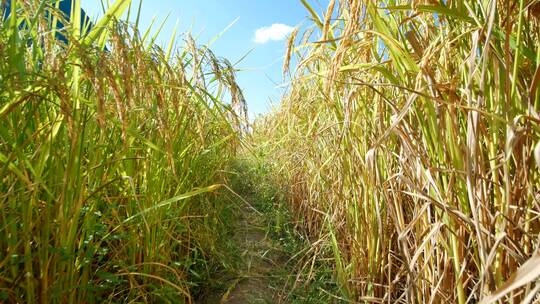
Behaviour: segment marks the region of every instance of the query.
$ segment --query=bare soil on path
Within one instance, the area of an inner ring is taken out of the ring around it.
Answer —
[[[205,304],[221,303],[226,304],[239,304],[285,303],[286,290],[287,264],[289,258],[279,243],[270,238],[264,216],[254,208],[246,204],[238,216],[234,231],[234,236],[231,240],[238,250],[240,262],[237,276],[233,278],[222,278],[228,281],[226,290],[212,291],[199,302]]]

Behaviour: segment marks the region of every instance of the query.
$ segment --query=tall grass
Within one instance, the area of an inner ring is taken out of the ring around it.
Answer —
[[[237,118],[228,102],[243,103],[231,65],[188,39],[183,49],[176,50],[174,36],[167,50],[159,48],[150,30],[140,35],[138,27],[116,19],[129,9],[132,17],[136,8],[130,8],[130,1],[116,1],[91,30],[81,29],[80,1],[76,1],[72,16],[62,16],[55,1],[13,1],[10,17],[2,22],[0,30],[0,233],[0,301],[36,303],[81,303],[130,301],[141,302],[191,302],[193,285],[204,279],[217,256],[216,241],[222,234],[221,204],[215,193],[226,180],[225,171],[238,146]],[[68,25],[62,30],[69,41],[66,45],[55,38],[59,21]]]
[[[382,303],[473,303],[501,299],[507,302],[531,301],[539,293],[540,171],[540,103],[538,85],[540,79],[539,8],[538,1],[392,1],[331,0],[325,13],[319,15],[307,1],[303,1],[315,25],[298,38],[292,35],[285,63],[297,62],[288,91],[277,110],[255,123],[255,139],[262,143],[302,228],[309,233],[320,254],[327,252],[334,259],[335,277],[341,288],[341,296],[351,301]]]

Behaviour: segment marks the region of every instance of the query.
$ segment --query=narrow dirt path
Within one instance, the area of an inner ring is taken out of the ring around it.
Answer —
[[[340,303],[339,288],[333,278],[333,270],[330,259],[320,259],[317,252],[311,253],[312,245],[308,238],[295,230],[295,223],[286,206],[281,188],[276,188],[267,176],[266,166],[249,157],[245,159],[240,158],[233,166],[229,184],[234,191],[227,199],[227,206],[230,213],[226,218],[228,225],[226,237],[222,242],[225,246],[223,253],[226,258],[221,261],[223,267],[209,277],[206,285],[198,292],[197,304],[244,304],[283,303],[298,304],[302,303],[317,304]]]
[[[240,249],[244,266],[242,270],[242,275],[235,286],[231,286],[229,293],[224,295],[221,300],[221,303],[278,303],[280,299],[279,295],[282,291],[278,283],[287,259],[282,252],[266,233],[266,227],[262,215],[247,207],[241,217],[239,228],[235,237],[235,241]]]
[[[229,281],[227,290],[214,292],[199,303],[209,304],[214,303],[232,304],[269,303],[286,303],[283,296],[287,273],[286,267],[288,256],[278,242],[271,239],[269,235],[264,215],[246,203],[238,215],[234,231],[234,236],[231,241],[238,250],[240,262],[237,276]],[[256,199],[257,195],[247,194],[247,198],[252,198]]]

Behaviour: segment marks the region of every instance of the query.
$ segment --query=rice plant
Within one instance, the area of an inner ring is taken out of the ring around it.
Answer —
[[[73,0],[72,16],[64,16],[58,8],[59,1],[32,0],[28,1],[12,0],[9,17],[5,16],[0,25],[0,226],[0,301],[26,303],[178,302],[192,303],[192,289],[206,277],[216,255],[216,243],[222,232],[221,204],[216,195],[227,178],[225,172],[239,145],[238,126],[241,120],[231,107],[242,108],[243,98],[235,80],[233,67],[226,60],[218,59],[206,47],[199,47],[189,38],[178,50],[173,36],[167,49],[160,48],[151,29],[140,33],[137,23],[117,20],[124,14],[138,19],[136,6],[131,7],[129,0],[116,0],[92,27],[81,22],[80,0]],[[57,39],[59,30],[67,39]]]
[[[476,303],[480,301],[532,302],[539,294],[540,248],[540,103],[538,85],[540,79],[539,2],[526,0],[512,1],[395,1],[330,0],[326,11],[320,15],[307,1],[302,0],[314,25],[302,33],[294,33],[290,38],[285,71],[289,71],[289,62],[297,62],[289,75],[290,85],[277,110],[255,122],[254,137],[274,168],[274,175],[286,192],[291,207],[300,223],[298,227],[310,234],[318,258],[332,257],[342,299],[364,303]]]

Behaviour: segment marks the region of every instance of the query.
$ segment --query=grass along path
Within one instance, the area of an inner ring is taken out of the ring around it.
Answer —
[[[233,240],[235,246],[240,254],[240,267],[238,270],[238,276],[230,281],[228,285],[227,290],[214,293],[207,303],[276,303],[282,300],[284,287],[283,273],[285,272],[288,257],[278,243],[271,239],[266,229],[265,220],[262,214],[253,209],[246,207],[241,212],[236,223]]]
[[[310,244],[296,231],[287,211],[282,205],[283,201],[278,190],[273,187],[262,164],[250,159],[241,159],[236,163],[231,184],[238,196],[231,197],[230,229],[228,238],[221,241],[225,243],[221,248],[227,248],[230,252],[224,255],[231,257],[226,272],[217,274],[210,278],[209,286],[196,303],[210,304],[219,303],[337,303],[330,293],[337,293],[337,287],[331,276],[331,269],[324,265],[317,264],[314,271],[305,271],[305,264],[311,265],[312,256],[308,255]]]
[[[217,282],[221,282],[220,286],[204,295],[200,303],[276,303],[283,302],[288,267],[287,263],[290,257],[286,252],[282,244],[273,238],[268,227],[268,214],[259,210],[262,208],[261,196],[254,188],[245,169],[241,169],[233,183],[241,198],[236,198],[239,205],[235,211],[231,234],[232,250],[234,250],[236,259],[233,273],[228,274],[220,278],[215,278]]]

